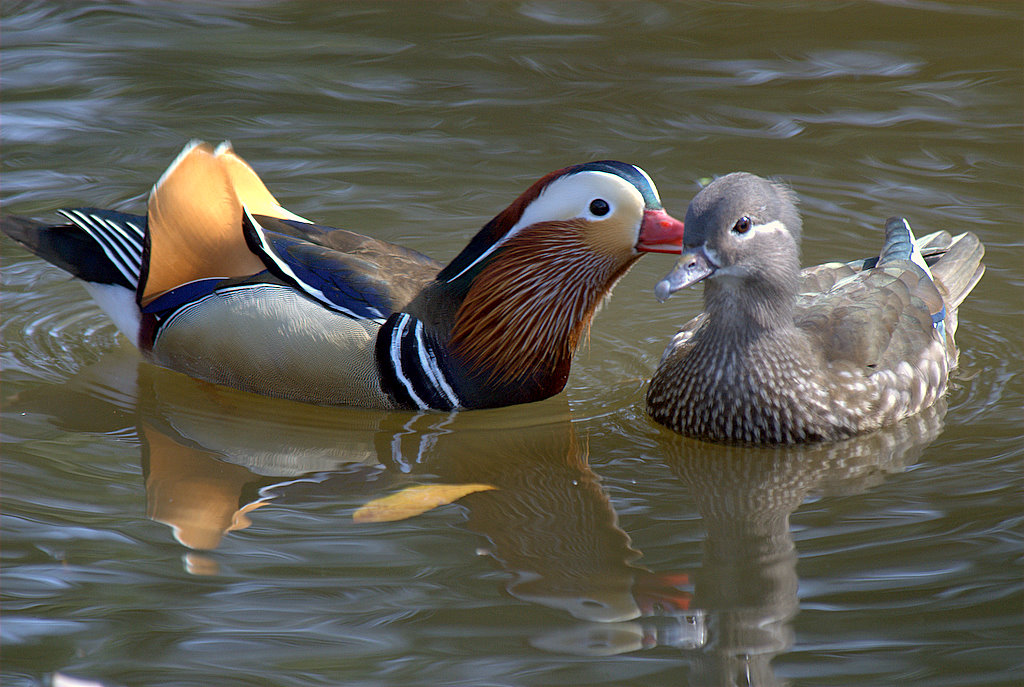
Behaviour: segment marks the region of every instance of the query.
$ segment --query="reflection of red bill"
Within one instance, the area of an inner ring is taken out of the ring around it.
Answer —
[[[693,594],[679,588],[690,585],[690,576],[686,573],[651,573],[643,572],[637,574],[633,589],[634,597],[643,615],[667,614],[672,615],[689,610]]]

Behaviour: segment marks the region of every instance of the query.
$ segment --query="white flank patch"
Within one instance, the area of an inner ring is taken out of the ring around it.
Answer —
[[[135,299],[135,291],[122,286],[89,282],[80,281],[94,300],[127,338],[136,346],[141,324],[141,314]]]

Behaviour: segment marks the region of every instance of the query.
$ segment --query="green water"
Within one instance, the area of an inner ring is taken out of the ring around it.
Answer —
[[[376,413],[290,404],[211,387],[143,363],[78,285],[2,239],[2,445],[0,675],[5,686],[47,684],[57,673],[114,685],[1013,685],[1022,675],[1021,502],[1024,411],[1021,250],[1024,149],[1024,15],[1016,3],[626,3],[616,2],[428,3],[3,3],[0,198],[5,212],[35,215],[81,204],[141,212],[148,189],[189,138],[230,139],[288,209],[315,220],[396,241],[445,260],[540,175],[575,162],[608,157],[640,164],[655,178],[668,211],[682,217],[700,179],[740,169],[788,179],[803,199],[806,265],[876,252],[885,217],[903,213],[920,232],[974,230],[987,246],[987,274],[960,312],[961,364],[945,404],[899,427],[836,446],[778,451],[725,448],[680,439],[645,419],[643,390],[671,333],[699,309],[699,289],[657,305],[651,288],[672,264],[669,256],[646,256],[618,286],[577,357],[565,394],[532,406],[457,414]],[[397,523],[357,522],[352,516],[362,505],[417,484],[478,483],[496,487]]]

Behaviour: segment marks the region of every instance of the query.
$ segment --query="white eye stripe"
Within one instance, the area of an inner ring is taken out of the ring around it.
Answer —
[[[616,174],[594,170],[588,170],[555,180],[533,201],[526,207],[521,218],[509,232],[508,236],[522,228],[543,221],[554,221],[597,217],[588,209],[593,200],[600,198],[609,204],[610,210],[601,218],[606,218],[614,214],[617,208],[617,197],[635,195],[639,197],[639,193],[632,184]]]
[[[761,235],[781,233],[785,233],[787,230],[784,224],[780,220],[775,220],[762,224],[753,224],[748,231],[742,234],[735,234],[739,240],[746,240],[756,235]]]
[[[631,203],[636,206],[638,221],[642,215],[644,204],[641,194],[630,182],[615,174],[596,170],[588,170],[555,179],[542,191],[540,195],[527,205],[518,221],[508,232],[456,275],[450,278],[449,282],[456,280],[524,228],[542,222],[563,221],[575,219],[602,220],[615,216],[622,206],[629,207]],[[590,212],[590,203],[598,197],[608,203],[610,211],[602,216],[597,216]]]
[[[764,224],[754,225],[751,230],[766,233],[773,233],[784,232],[786,229],[784,223],[778,220],[774,220]]]

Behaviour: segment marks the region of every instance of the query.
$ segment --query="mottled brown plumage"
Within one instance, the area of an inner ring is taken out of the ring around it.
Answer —
[[[739,172],[714,181],[695,198],[687,212],[683,255],[676,268],[658,287],[659,297],[699,281],[705,281],[705,312],[683,327],[668,346],[647,393],[648,411],[655,420],[681,433],[711,440],[769,444],[835,440],[894,423],[933,404],[945,391],[948,372],[956,365],[956,309],[983,274],[983,248],[974,234],[929,236],[916,244],[906,221],[895,217],[886,224],[886,240],[880,258],[851,264],[827,264],[799,272],[798,251],[801,226],[792,192],[782,184]]]

